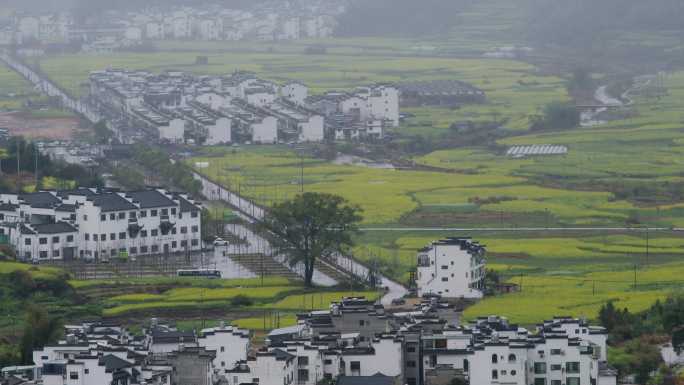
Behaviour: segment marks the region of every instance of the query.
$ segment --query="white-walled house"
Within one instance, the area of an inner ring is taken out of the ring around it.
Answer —
[[[246,361],[250,345],[250,335],[249,331],[230,326],[221,325],[218,327],[205,329],[200,332],[197,340],[198,346],[217,352],[213,365],[219,372],[234,368],[242,361]]]
[[[21,260],[35,261],[86,259],[106,260],[113,257],[201,251],[201,206],[184,194],[172,193],[159,189],[125,192],[81,188],[57,192],[48,191],[25,194],[0,194],[0,215],[7,220],[0,225],[0,232],[8,235]]]
[[[213,145],[226,144],[232,142],[231,127],[231,119],[224,117],[217,119],[214,125],[207,127],[207,138],[205,144],[209,145]]]
[[[281,349],[274,349],[270,351],[258,351],[255,356],[238,364],[234,369],[225,371],[225,375],[229,385],[252,384],[258,383],[260,385],[293,385],[297,383],[297,357]]]
[[[470,239],[458,238],[450,238],[434,242],[419,251],[417,257],[418,261],[416,277],[416,282],[419,297],[429,294],[437,295],[448,298],[482,298],[483,294],[485,271],[485,248]]]
[[[270,116],[266,116],[255,122],[251,125],[252,131],[252,139],[253,143],[270,144],[275,144],[278,140],[278,121],[276,117]]]
[[[183,143],[185,136],[185,121],[182,119],[171,119],[167,125],[161,125],[158,127],[160,140],[165,141],[172,143]]]
[[[297,105],[304,105],[308,96],[308,87],[301,83],[297,82],[287,82],[281,89],[281,93],[282,97],[291,102]]]

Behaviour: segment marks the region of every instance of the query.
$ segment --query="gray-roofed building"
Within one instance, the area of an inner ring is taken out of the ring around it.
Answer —
[[[196,252],[202,249],[201,224],[201,205],[182,193],[173,193],[160,189],[151,189],[129,192],[107,189],[92,189],[81,188],[56,192],[48,191],[20,195],[0,194],[0,233],[8,236],[19,257],[24,260],[39,261],[70,259],[92,259],[104,260],[119,256],[126,256]]]

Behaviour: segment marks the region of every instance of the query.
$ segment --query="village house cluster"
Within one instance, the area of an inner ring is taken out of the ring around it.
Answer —
[[[148,72],[109,69],[91,73],[89,102],[113,127],[122,142],[127,143],[146,138],[168,143],[181,143],[203,145],[213,145],[233,143],[265,143],[320,142],[327,138],[346,139],[382,138],[386,128],[399,126],[399,92],[394,86],[382,85],[358,88],[355,92],[331,92],[310,97],[308,87],[295,81],[281,85],[258,78],[253,73],[237,72],[227,76],[197,76],[176,71],[154,74]]]
[[[263,347],[252,345],[249,331],[223,324],[199,331],[183,332],[153,321],[136,337],[117,324],[97,323],[65,327],[66,339],[58,344],[34,350],[34,366],[3,368],[3,377],[13,379],[12,384],[68,385],[73,384],[94,385],[123,384],[157,385],[188,384],[316,385],[326,380],[348,385],[431,385],[448,384],[457,377],[473,385],[498,384],[521,385],[575,385],[582,384],[615,385],[617,373],[606,364],[606,330],[592,326],[584,320],[567,317],[557,317],[539,324],[532,331],[510,323],[504,318],[493,316],[479,318],[473,323],[459,324],[458,313],[449,305],[435,300],[425,301],[412,308],[391,311],[363,298],[345,298],[338,303],[331,303],[329,310],[301,314],[296,326],[273,330],[268,336]]]
[[[182,193],[173,193],[162,189],[122,192],[114,190],[103,190],[81,188],[64,191],[46,191],[23,194],[0,194],[0,234],[7,236],[19,259],[26,261],[41,262],[60,260],[108,260],[115,257],[197,252],[202,249],[201,222],[201,205]]]
[[[77,22],[72,14],[68,12],[49,14],[16,14],[8,25],[0,27],[0,45],[61,44],[83,43],[82,51],[103,53],[140,44],[147,41],[176,40],[226,41],[250,39],[268,41],[332,37],[337,26],[337,19],[346,9],[346,1],[322,0],[291,0],[287,1],[256,2],[243,9],[235,9],[222,4],[198,6],[180,6],[152,7],[140,10],[102,12],[89,20]]]

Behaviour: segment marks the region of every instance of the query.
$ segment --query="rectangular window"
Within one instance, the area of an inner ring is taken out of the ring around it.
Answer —
[[[135,211],[131,211],[130,213],[129,211],[129,219],[136,219],[136,213]]]
[[[116,217],[115,213],[110,213],[110,220],[115,220],[116,218]]]
[[[152,245],[151,247],[151,251],[154,252],[158,252],[159,248],[158,245]]]
[[[168,216],[168,209],[162,209],[161,211],[161,215],[166,216]]]
[[[131,247],[130,250],[130,254],[137,254],[137,247]]]
[[[350,370],[355,371],[360,371],[360,361],[351,361],[350,364]]]
[[[126,239],[126,233],[124,232],[120,232],[119,235],[119,239],[122,240]]]
[[[60,256],[60,252],[58,248],[57,250],[54,250],[53,253],[53,258],[58,258]]]
[[[437,339],[439,340],[435,340],[435,348],[438,349],[446,349],[447,347],[447,343],[446,339]]]
[[[192,226],[191,230],[193,233],[197,233],[199,231],[199,227],[197,226]]]
[[[142,219],[143,218],[147,217],[147,211],[143,210],[142,212],[141,210],[139,215]]]
[[[155,229],[151,230],[151,236],[155,237],[158,236],[158,229]]]
[[[43,245],[46,244],[47,244],[47,238],[45,237],[41,237],[43,238],[39,238],[39,244]]]
[[[74,240],[74,236],[72,235],[68,235],[66,239],[67,239],[67,242],[73,242]]]
[[[302,356],[298,357],[298,365],[303,366],[307,366],[309,363],[309,357],[307,356]]]
[[[79,378],[78,372],[71,371],[69,375],[70,379],[73,380],[78,380]]]
[[[48,255],[47,251],[40,251],[39,254],[40,258],[44,259],[48,257]]]
[[[147,230],[141,230],[140,232],[140,236],[143,237],[147,237],[148,233]]]
[[[332,360],[330,359],[325,359],[324,361],[324,365],[332,365]]]
[[[407,350],[408,353],[415,353],[416,351],[416,347],[412,345],[410,346],[408,346],[406,350]]]
[[[85,233],[84,236],[85,241],[89,241],[90,239],[90,235],[87,233]]]
[[[110,233],[110,240],[116,240],[116,234],[114,233]]]
[[[100,220],[102,221],[106,221],[106,214],[101,214]]]
[[[550,352],[551,355],[559,355],[561,354],[561,350],[559,349],[551,349]]]
[[[191,245],[193,246],[197,246],[199,245],[199,241],[197,239],[193,239],[192,241],[191,239]]]
[[[157,217],[158,215],[158,211],[156,210],[151,210],[151,216],[153,217]]]
[[[187,226],[182,226],[180,229],[181,234],[186,234],[187,232]]]
[[[174,249],[177,248],[177,243],[176,241],[172,241],[172,245],[170,246]]]
[[[534,381],[534,385],[546,385],[546,378],[542,377],[540,378],[535,378]]]
[[[550,370],[553,371],[560,371],[562,369],[562,365],[558,364],[553,364],[550,366]]]
[[[147,253],[148,251],[148,247],[146,246],[141,246],[140,250],[142,254],[143,253]]]
[[[537,374],[546,374],[546,363],[544,362],[535,362],[534,365],[534,373]]]
[[[566,383],[566,385],[580,385],[580,378],[576,377],[568,377]]]
[[[30,238],[26,238],[24,243],[26,244],[24,245],[31,245],[31,240]]]
[[[101,234],[100,236],[100,240],[102,241],[106,241],[107,239],[107,235],[105,234]]]
[[[448,270],[449,266],[448,268],[448,265],[442,265],[441,268],[443,270]]]
[[[58,236],[53,236],[52,238],[52,242],[55,243],[59,243],[60,241],[60,237]]]
[[[125,219],[126,214],[124,213],[126,212],[120,212],[118,215],[118,219],[122,220]]]
[[[309,378],[309,371],[306,369],[302,369],[298,370],[298,382],[301,383],[308,382]]]
[[[176,215],[177,211],[176,208],[172,208],[171,210],[171,214],[174,215]]]
[[[416,366],[416,361],[412,360],[408,360],[410,361],[407,361],[407,367],[410,368],[415,368]]]
[[[580,372],[580,363],[578,362],[567,362],[566,365],[566,372],[569,373],[576,374]]]
[[[194,218],[198,217],[198,212],[196,211],[192,211],[191,213],[191,217]]]
[[[560,380],[551,380],[551,385],[562,385],[562,381]]]
[[[442,277],[441,280],[443,282],[448,282],[448,277]]]
[[[187,247],[187,240],[181,240],[181,244],[180,242],[181,247]]]

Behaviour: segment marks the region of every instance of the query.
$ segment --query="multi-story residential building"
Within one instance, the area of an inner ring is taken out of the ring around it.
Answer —
[[[182,332],[152,320],[151,327],[143,329],[144,338],[134,338],[126,329],[111,323],[98,323],[65,327],[66,340],[34,351],[34,366],[2,369],[2,373],[11,372],[16,375],[34,377],[38,385],[119,385],[123,383],[144,385],[205,384],[313,385],[325,380],[341,383],[363,383],[347,380],[353,378],[371,381],[376,376],[381,376],[384,384],[435,385],[448,384],[457,376],[472,385],[535,385],[582,384],[615,385],[616,373],[600,355],[606,350],[605,329],[588,325],[584,320],[560,317],[541,323],[535,331],[529,331],[498,316],[481,317],[469,324],[448,323],[439,318],[445,304],[432,301],[419,304],[411,310],[386,314],[393,320],[385,330],[368,339],[361,339],[361,333],[340,333],[346,325],[327,327],[325,332],[317,326],[324,312],[318,311],[302,316],[297,326],[271,332],[264,348],[250,353],[249,331],[223,325],[199,332]],[[359,303],[361,298],[343,299],[340,303]],[[334,304],[327,313],[332,316]]]
[[[444,240],[433,242],[424,248],[419,250],[417,258],[418,260],[416,276],[416,284],[419,296],[431,294],[449,298],[479,298],[483,296],[485,272],[485,248],[478,243],[466,238],[449,238]]]
[[[0,194],[0,232],[7,234],[21,259],[32,261],[87,259],[105,260],[114,257],[201,251],[201,206],[186,195],[158,189],[126,192],[81,188],[67,191],[47,191],[28,194]]]

